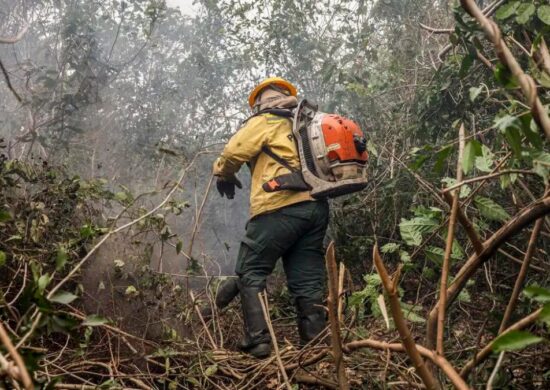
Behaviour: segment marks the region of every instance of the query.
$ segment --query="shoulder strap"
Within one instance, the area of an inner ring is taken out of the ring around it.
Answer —
[[[292,120],[294,116],[293,108],[269,108],[260,111],[252,115],[246,119],[241,123],[241,127],[248,121],[253,118],[260,115],[265,114],[271,114],[279,116],[288,118]]]
[[[269,156],[274,160],[292,172],[296,172],[300,171],[297,168],[293,167],[284,159],[271,150],[268,146],[263,146],[261,151],[265,153]]]

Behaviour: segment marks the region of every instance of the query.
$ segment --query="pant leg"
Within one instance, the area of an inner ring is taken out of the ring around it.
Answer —
[[[258,216],[249,221],[239,252],[235,271],[243,286],[265,288],[266,279],[272,272],[278,259],[284,255],[303,235],[307,231],[310,224],[310,215],[315,208],[308,204],[317,202],[306,202],[288,206],[274,212]],[[300,218],[292,218],[289,213],[300,216]]]
[[[325,275],[324,249],[323,243],[327,228],[329,217],[328,203],[321,201],[314,202],[308,226],[298,239],[289,248],[283,257],[283,262],[288,284],[289,291],[295,300],[321,301],[324,295]]]

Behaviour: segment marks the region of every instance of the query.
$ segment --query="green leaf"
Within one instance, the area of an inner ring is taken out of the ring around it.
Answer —
[[[93,227],[91,225],[85,224],[87,225],[82,226],[80,230],[80,236],[83,238],[89,238],[94,236],[95,234]]]
[[[370,154],[375,157],[378,157],[378,152],[376,148],[376,147],[373,142],[369,139],[367,142],[367,150],[369,153]]]
[[[51,279],[50,275],[49,274],[45,274],[40,276],[37,283],[38,287],[38,293],[41,294],[42,294],[49,283],[50,283]]]
[[[469,98],[471,102],[474,102],[481,92],[482,92],[483,88],[482,86],[478,87],[471,87],[469,90]]]
[[[536,152],[533,156],[533,169],[538,175],[542,177],[545,182],[547,182],[550,168],[550,153],[542,152]]]
[[[74,301],[74,300],[79,297],[67,291],[60,291],[56,293],[49,299],[52,302],[63,304],[68,304]]]
[[[538,18],[544,23],[548,25],[550,25],[550,5],[543,5],[538,8],[537,13]]]
[[[86,317],[86,318],[82,323],[83,326],[99,326],[107,323],[109,321],[106,319],[98,315],[90,315]]]
[[[550,303],[548,303],[544,305],[541,312],[538,317],[539,320],[545,323],[549,326],[550,326]]]
[[[495,15],[496,19],[503,20],[508,18],[515,14],[517,9],[519,5],[519,1],[513,1],[508,3],[507,3],[498,8],[498,10]]]
[[[218,366],[217,364],[213,364],[213,365],[208,366],[205,371],[205,375],[208,377],[212,376],[216,374],[218,370]]]
[[[1,209],[0,212],[0,223],[2,223],[11,220],[12,218],[11,214],[6,210]]]
[[[132,285],[130,285],[126,288],[125,293],[125,295],[130,297],[134,297],[138,295],[139,293],[137,289]]]
[[[425,323],[425,318],[422,317],[418,314],[421,313],[421,306],[417,305],[413,305],[402,302],[400,302],[400,306],[402,307],[403,313],[406,319],[411,322],[416,323]]]
[[[510,216],[503,207],[498,204],[492,200],[488,198],[480,196],[476,196],[474,199],[475,204],[482,216],[487,219],[502,222],[508,220]]]
[[[549,303],[550,301],[550,290],[547,289],[539,286],[533,285],[524,289],[523,293],[529,298],[538,302],[543,303]]]
[[[466,143],[464,150],[462,165],[463,170],[466,175],[471,171],[474,166],[475,161],[477,156],[482,155],[482,146],[477,140],[471,140]]]
[[[68,255],[64,248],[59,248],[56,255],[56,270],[59,271],[63,269],[68,259]]]
[[[496,338],[492,345],[492,351],[497,352],[519,350],[531,345],[541,342],[543,339],[524,331],[512,330]]]
[[[435,172],[440,173],[442,172],[449,157],[454,147],[450,146],[446,146],[436,154],[436,161],[434,165],[434,168]]]
[[[510,115],[505,115],[503,116],[495,119],[495,127],[497,128],[503,133],[510,127],[519,127],[520,125],[518,118],[515,117]]]
[[[428,246],[425,251],[426,257],[434,263],[440,266],[442,265],[444,257],[444,249],[437,247],[432,246]]]
[[[534,4],[530,3],[522,3],[517,9],[517,11],[516,22],[520,24],[526,24],[534,14],[536,10]]]
[[[475,165],[477,169],[483,172],[491,172],[492,170],[492,166],[494,162],[494,156],[490,149],[487,146],[483,145],[481,147],[481,156],[476,157],[475,161]]]
[[[406,251],[400,250],[402,251],[399,251],[401,261],[405,263],[409,263],[411,262],[411,258],[410,254]]]
[[[0,267],[4,266],[5,265],[7,256],[6,256],[5,252],[1,251],[0,252]]]
[[[522,147],[521,144],[522,136],[521,138],[520,130],[516,127],[509,127],[505,132],[505,137],[507,140],[509,145],[513,151],[516,157],[517,156],[521,156]]]
[[[122,202],[126,201],[128,199],[128,195],[124,192],[117,192],[114,197],[115,199],[116,200]]]
[[[399,249],[400,245],[395,243],[388,243],[384,245],[380,248],[380,249],[382,253],[393,253],[397,251]]]
[[[184,243],[180,240],[179,239],[176,245],[176,254],[180,254],[182,250],[183,244]]]
[[[409,220],[402,219],[399,225],[400,231],[402,238],[408,245],[413,246],[417,246],[421,244],[422,240],[422,234],[427,232],[431,232],[436,229],[438,225],[437,221],[429,218],[421,217],[416,217]]]

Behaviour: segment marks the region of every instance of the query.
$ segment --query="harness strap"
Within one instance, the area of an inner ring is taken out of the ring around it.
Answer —
[[[278,155],[274,152],[267,146],[263,146],[261,151],[265,153],[269,156],[274,160],[292,172],[299,172],[299,169],[296,168],[291,166],[285,159]]]

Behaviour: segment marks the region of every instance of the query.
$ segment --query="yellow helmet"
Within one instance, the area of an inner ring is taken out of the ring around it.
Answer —
[[[253,108],[257,97],[261,91],[265,88],[270,85],[275,85],[279,87],[283,88],[289,91],[291,96],[297,96],[297,90],[295,86],[291,83],[283,78],[277,77],[271,77],[265,79],[261,82],[253,89],[248,98],[249,106]]]

